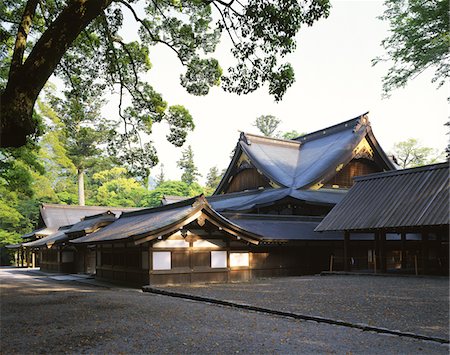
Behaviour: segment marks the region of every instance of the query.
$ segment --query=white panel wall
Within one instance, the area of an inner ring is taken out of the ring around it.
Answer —
[[[171,268],[171,252],[167,252],[165,251],[163,252],[153,252],[152,257],[153,255],[153,270],[170,270]]]
[[[227,252],[225,251],[211,251],[211,268],[226,268],[227,266]]]

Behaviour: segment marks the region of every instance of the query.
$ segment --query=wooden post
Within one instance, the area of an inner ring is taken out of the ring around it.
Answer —
[[[401,234],[401,269],[406,269],[406,248],[406,234],[407,233],[403,232]]]
[[[344,271],[349,271],[351,270],[349,260],[349,255],[350,255],[349,251],[350,235],[349,231],[344,231]]]
[[[414,259],[415,271],[415,275],[418,275],[418,268],[417,255],[414,255]]]
[[[381,264],[379,259],[378,258],[380,257],[379,252],[379,248],[380,240],[379,233],[377,230],[374,234],[374,255],[375,253],[374,259],[374,263],[375,273],[377,273],[379,268]]]
[[[386,256],[386,234],[384,231],[380,231],[379,235],[380,237],[380,241],[379,245],[380,249],[380,270],[382,273],[386,273],[387,269],[386,261],[387,263]]]
[[[378,256],[376,251],[375,249],[373,254],[374,270],[375,275],[377,272],[377,258]]]
[[[330,259],[330,264],[329,271],[332,272],[333,270],[333,266],[334,256],[335,255],[331,254]]]
[[[33,251],[31,252],[32,264],[32,268],[35,268],[36,264],[35,256],[35,252]]]
[[[421,252],[422,260],[422,274],[427,274],[428,272],[428,246],[429,242],[428,233],[426,232],[422,232],[422,254]]]

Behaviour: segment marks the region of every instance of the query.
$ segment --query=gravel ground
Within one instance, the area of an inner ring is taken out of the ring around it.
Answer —
[[[145,293],[134,289],[96,287],[76,282],[52,280],[46,276],[37,276],[25,270],[4,268],[0,270],[1,294],[1,354],[56,354],[63,353],[114,354],[181,353],[197,354],[208,353],[258,353],[270,353],[289,354],[297,353],[410,354],[448,354],[448,346],[436,343],[361,331],[344,327],[294,320],[286,318]]]
[[[311,276],[263,279],[245,283],[159,287],[174,291],[263,307],[273,309],[308,315],[318,316],[356,323],[362,323],[374,326],[448,339],[449,335],[449,278],[439,277],[422,278],[416,277],[391,277],[334,275],[332,276]]]

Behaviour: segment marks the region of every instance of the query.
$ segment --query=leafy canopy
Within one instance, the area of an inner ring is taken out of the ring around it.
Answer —
[[[276,132],[275,132],[281,122],[281,120],[272,115],[262,115],[258,117],[257,117],[253,125],[257,127],[261,133],[265,136],[271,137],[275,137],[277,135]]]
[[[414,78],[428,68],[434,68],[435,72],[432,81],[441,86],[447,81],[450,75],[450,63],[449,0],[434,0],[430,1],[418,0],[386,0],[384,4],[386,9],[380,19],[387,21],[390,25],[391,35],[382,41],[382,46],[386,51],[386,56],[375,58],[373,62],[375,64],[381,61],[392,61],[392,65],[382,82],[385,95],[395,88],[404,87],[408,81]]]
[[[432,148],[426,147],[421,146],[420,142],[417,139],[411,138],[409,139],[395,144],[393,150],[394,157],[401,168],[410,168],[435,163],[443,159],[443,154],[441,154],[436,150]]]
[[[192,118],[187,111],[179,106],[169,106],[144,78],[151,66],[149,55],[151,47],[159,44],[168,47],[186,68],[179,82],[192,95],[206,95],[212,86],[222,85],[225,90],[239,94],[249,93],[267,84],[268,90],[278,102],[294,81],[293,68],[283,58],[297,47],[295,37],[302,24],[310,26],[319,18],[328,16],[330,5],[328,0],[249,0],[245,2],[214,0],[90,0],[80,1],[50,0],[43,2],[35,0],[4,0],[0,6],[1,31],[0,56],[0,85],[2,100],[6,104],[2,106],[2,146],[16,146],[24,143],[26,134],[34,133],[36,125],[31,119],[31,113],[38,95],[52,73],[61,78],[68,89],[82,101],[111,92],[118,93],[117,107],[122,121],[123,138],[129,142],[130,155],[134,155],[134,149],[152,149],[141,145],[137,133],[151,134],[153,123],[166,121],[171,129],[167,139],[178,146],[184,142],[187,132],[193,128]],[[235,66],[224,70],[212,54],[223,33],[232,41]],[[124,26],[124,14],[130,15],[139,25],[137,41],[121,38],[121,30]],[[33,76],[33,81],[24,80]]]

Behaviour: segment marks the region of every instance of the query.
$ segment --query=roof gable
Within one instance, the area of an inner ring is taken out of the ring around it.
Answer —
[[[137,210],[137,208],[118,207],[98,206],[85,206],[71,205],[49,204],[43,203],[40,208],[40,213],[46,227],[55,230],[62,226],[74,224],[86,217],[101,214],[110,211],[119,216],[124,211],[130,211]]]
[[[110,242],[128,239],[138,245],[176,231],[186,225],[197,220],[199,225],[203,225],[205,219],[209,220],[212,224],[232,235],[245,240],[251,243],[258,244],[260,237],[256,234],[242,229],[216,212],[210,205],[204,196],[202,195],[182,201],[154,208],[150,208],[122,214],[117,220],[104,228],[87,236],[72,240],[73,243],[91,243]]]
[[[273,186],[298,189],[319,188],[321,183],[335,175],[340,167],[347,164],[358,152],[358,146],[365,138],[384,168],[388,170],[395,168],[381,148],[373,135],[368,118],[366,113],[351,120],[299,137],[294,140],[284,140],[241,133],[235,154],[229,167],[214,194],[223,193],[236,171],[236,166],[244,155],[249,158],[251,164],[257,168],[259,172],[271,180]]]

